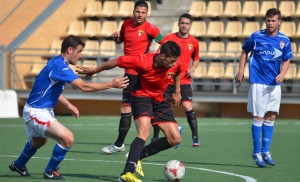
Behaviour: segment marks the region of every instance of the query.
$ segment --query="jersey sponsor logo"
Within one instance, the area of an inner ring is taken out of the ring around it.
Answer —
[[[280,43],[280,48],[283,49],[285,45],[285,44],[282,40]]]
[[[171,79],[174,74],[174,72],[171,72],[167,73],[168,80],[169,79]]]
[[[138,36],[140,36],[145,32],[143,30],[138,30]]]
[[[282,55],[282,51],[279,50],[275,48],[272,49],[275,51],[271,51],[267,50],[268,51],[264,50],[262,50],[261,49],[260,54],[268,56],[270,56],[270,55],[274,57],[272,58],[271,59],[271,60],[279,57]]]
[[[188,44],[188,49],[191,50],[192,50],[193,46],[192,44]]]

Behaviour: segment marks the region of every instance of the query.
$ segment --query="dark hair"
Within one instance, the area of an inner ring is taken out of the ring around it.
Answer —
[[[189,13],[185,13],[183,14],[179,17],[178,23],[179,22],[180,24],[181,18],[186,18],[190,20],[190,23],[192,23],[192,17]]]
[[[165,55],[167,57],[179,57],[181,53],[181,50],[177,43],[173,41],[168,41],[162,45],[160,51],[160,53]]]
[[[273,16],[278,15],[278,19],[280,20],[281,18],[281,14],[280,10],[279,10],[275,8],[270,8],[272,9],[267,10],[266,14],[266,18],[269,17],[275,17]]]
[[[138,8],[138,6],[141,7],[145,7],[147,10],[148,12],[148,3],[145,1],[143,0],[139,0],[135,3],[134,8],[135,10],[137,6]]]
[[[78,45],[82,45],[84,48],[85,44],[80,38],[76,36],[71,35],[67,37],[63,40],[61,47],[61,53],[65,53],[69,47],[71,47],[75,49],[76,49]]]

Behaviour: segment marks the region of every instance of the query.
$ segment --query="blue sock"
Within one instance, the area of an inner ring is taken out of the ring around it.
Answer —
[[[65,157],[66,153],[71,149],[69,148],[64,148],[60,145],[58,144],[57,143],[54,147],[52,155],[48,164],[45,170],[47,172],[54,171],[52,170],[57,170],[58,167],[60,163]]]
[[[270,145],[272,140],[274,128],[274,121],[265,120],[262,127],[262,151],[260,151],[264,153],[269,151]]]
[[[20,156],[19,157],[15,162],[15,163],[18,168],[23,168],[31,157],[36,153],[37,149],[35,148],[31,145],[31,141],[29,140],[25,145],[25,146]]]
[[[252,128],[252,132],[253,148],[254,146],[253,150],[253,154],[260,153],[261,149],[261,140],[262,126],[262,122],[255,119],[253,119]]]

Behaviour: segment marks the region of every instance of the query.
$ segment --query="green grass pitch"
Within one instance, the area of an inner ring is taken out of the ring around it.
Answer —
[[[198,118],[198,125],[201,147],[193,148],[190,129],[185,118],[178,118],[179,123],[184,127],[182,142],[178,149],[172,148],[156,155],[143,160],[143,168],[145,173],[144,182],[161,182],[166,181],[163,175],[163,165],[168,161],[174,159],[182,161],[186,167],[186,173],[183,182],[215,182],[219,181],[226,182],[253,182],[257,181],[262,182],[300,181],[300,146],[299,142],[300,136],[300,120],[294,120],[276,119],[273,141],[271,147],[272,156],[276,163],[274,167],[268,166],[264,168],[257,168],[251,157],[252,150],[251,131],[251,119],[231,119],[209,118]],[[60,173],[65,176],[67,181],[116,181],[124,167],[125,160],[124,156],[129,149],[129,145],[137,133],[133,123],[125,141],[126,147],[125,152],[108,155],[102,153],[101,148],[114,142],[117,136],[117,131],[119,119],[118,117],[93,116],[89,117],[84,116],[77,119],[70,117],[57,116],[58,120],[66,126],[74,133],[75,139],[74,145],[67,155],[60,168]],[[17,119],[0,119],[0,181],[43,181],[42,174],[50,156],[55,142],[50,139],[48,143],[36,153],[35,157],[28,162],[27,166],[32,175],[31,177],[22,177],[18,174],[12,172],[8,169],[8,165],[15,160],[22,150],[27,138],[22,118]],[[160,132],[160,136],[164,135]]]

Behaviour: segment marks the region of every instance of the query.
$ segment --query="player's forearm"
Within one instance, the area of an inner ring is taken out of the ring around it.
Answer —
[[[117,58],[113,58],[115,59],[112,59],[102,64],[101,64],[95,68],[94,73],[98,73],[104,70],[108,70],[116,67],[117,65]]]
[[[81,91],[86,92],[91,92],[100,91],[108,89],[113,88],[113,83],[111,82],[101,83],[97,83],[89,82],[87,83],[86,83],[82,85],[79,87],[78,87]]]
[[[178,93],[180,93],[180,74],[179,72],[176,76],[175,74],[174,81],[174,85],[175,91],[173,92]]]
[[[244,51],[242,51],[240,58],[239,66],[239,70],[238,70],[240,73],[244,73],[245,66],[246,62],[247,56],[248,53]]]
[[[71,103],[62,95],[60,95],[58,99],[58,102],[62,103],[65,107],[69,107],[67,106]]]
[[[287,72],[289,68],[290,62],[290,60],[286,60],[288,61],[284,61],[282,64],[282,65],[281,69],[280,74],[284,76]]]
[[[199,64],[199,60],[194,60],[192,63],[191,69],[192,68],[194,71],[196,69]]]

